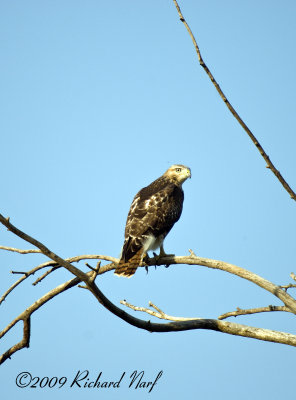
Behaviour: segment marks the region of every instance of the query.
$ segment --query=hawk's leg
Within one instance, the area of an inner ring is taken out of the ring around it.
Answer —
[[[162,257],[169,256],[173,256],[176,254],[169,254],[165,253],[163,245],[163,243],[160,247],[160,251],[158,256],[159,258]]]
[[[160,247],[160,251],[158,256],[154,251],[153,255],[154,253],[154,257],[157,263],[162,257],[169,256],[173,256],[176,254],[169,254],[165,253],[163,245],[163,243]]]
[[[153,251],[154,258],[150,258],[148,254],[149,253],[146,253],[143,259],[144,263],[150,264],[153,260],[155,263],[155,269],[159,261],[162,257],[169,256],[175,256],[175,254],[169,254],[165,253],[163,245],[160,246],[160,251],[158,255],[154,252]],[[147,274],[148,272],[148,265],[146,265],[145,267]],[[166,264],[165,266],[166,268],[169,267],[170,264]]]
[[[171,256],[175,256],[175,254],[166,254],[163,247],[163,243],[160,247],[160,252],[158,257]],[[167,269],[170,265],[171,264],[166,264],[165,266]]]

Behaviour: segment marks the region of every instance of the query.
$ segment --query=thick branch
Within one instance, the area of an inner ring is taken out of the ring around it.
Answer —
[[[89,285],[89,289],[101,304],[111,312],[128,323],[136,327],[152,332],[172,332],[199,329],[208,329],[235,335],[253,338],[255,339],[274,342],[296,346],[296,335],[292,335],[287,333],[258,328],[239,324],[222,321],[211,319],[198,319],[183,321],[179,321],[162,324],[158,323],[154,323],[136,318],[114,305],[100,290],[95,284]]]
[[[238,276],[248,280],[259,286],[273,294],[281,300],[292,312],[296,314],[296,300],[278,286],[267,280],[245,269],[226,262],[199,257],[195,255],[191,250],[191,256],[168,256],[151,258],[148,263],[149,266],[158,265],[187,264],[188,265],[199,265],[214,269],[218,269]],[[102,259],[115,261],[115,262],[101,267],[99,273],[101,274],[114,269],[115,268],[115,264],[118,260],[115,258],[107,256],[95,255],[84,255],[66,259],[71,262],[78,261],[82,259]],[[50,262],[45,265],[57,265],[54,263]],[[145,267],[146,265],[141,266]]]
[[[88,288],[102,305],[114,314],[128,323],[136,327],[152,332],[162,332],[179,331],[197,329],[209,329],[236,335],[244,336],[296,346],[296,341],[294,336],[289,334],[256,328],[248,327],[244,325],[232,324],[211,319],[199,319],[179,320],[165,324],[157,324],[141,320],[130,315],[116,306],[106,298],[93,281],[94,270],[84,274],[88,277],[85,281]],[[29,307],[6,327],[0,334],[0,338],[4,336],[17,322],[21,320],[26,321],[36,311],[48,301],[64,291],[70,289],[82,281],[77,277],[60,285],[43,296]],[[3,355],[2,362],[15,352],[26,346],[29,340],[23,341],[12,347]],[[160,313],[159,317],[163,319],[163,315],[170,318],[157,307],[153,305],[154,308]],[[177,259],[183,259],[187,257],[177,257]],[[169,257],[170,263],[174,262]],[[169,263],[166,257],[165,263]],[[176,263],[181,260],[175,260]]]
[[[296,315],[296,300],[290,295],[283,290],[278,286],[254,273],[247,270],[241,267],[228,263],[221,261],[204,258],[196,256],[191,250],[190,256],[166,256],[159,258],[157,257],[149,260],[149,265],[167,265],[176,264],[199,265],[214,269],[218,269],[238,276],[242,278],[250,281],[268,291],[277,297]]]
[[[280,332],[251,327],[212,319],[193,319],[182,321],[177,321],[164,324],[154,323],[136,318],[129,314],[112,303],[100,290],[95,283],[94,279],[101,270],[99,265],[86,274],[74,266],[51,251],[41,243],[18,229],[0,214],[0,222],[4,224],[7,228],[20,237],[39,248],[44,254],[74,274],[76,278],[71,280],[49,292],[27,309],[13,321],[0,333],[1,338],[20,320],[29,321],[30,316],[45,303],[60,293],[76,285],[81,281],[85,282],[86,287],[106,309],[133,326],[152,332],[164,332],[179,331],[197,329],[209,329],[231,334],[292,345],[296,347],[296,336]],[[198,257],[191,251],[191,255],[187,257],[166,256],[161,258],[150,259],[149,265],[158,265],[163,264],[167,265],[179,263],[191,265],[203,265],[212,268],[224,270],[248,280],[269,291],[281,299],[292,312],[296,313],[296,301],[284,291],[277,286],[255,274],[236,266],[218,261],[205,259]],[[3,359],[28,344],[29,342],[24,336],[23,341],[12,347],[4,354]],[[154,306],[162,319],[166,315],[158,307]],[[30,331],[27,328],[28,336]]]
[[[16,352],[26,347],[29,347],[30,339],[30,317],[28,317],[23,319],[23,337],[21,341],[7,350],[7,351],[0,356],[0,365],[6,361],[9,358]],[[0,337],[1,339],[1,334]]]
[[[223,101],[226,105],[229,110],[244,130],[248,135],[264,159],[267,165],[267,168],[271,169],[271,170],[288,193],[289,193],[292,199],[296,201],[296,194],[288,184],[281,174],[276,168],[254,135],[236,111],[231,104],[225,95],[209,69],[202,58],[200,50],[195,38],[188,24],[184,18],[181,11],[177,1],[173,0],[179,15],[181,21],[185,26],[191,38],[195,48],[200,64],[203,68],[218,92]]]
[[[280,343],[296,346],[296,336],[285,333],[263,329],[250,327],[243,325],[219,321],[211,319],[195,319],[176,321],[165,324],[153,323],[136,318],[116,306],[108,299],[104,295],[90,278],[89,289],[101,304],[111,312],[128,323],[136,327],[152,332],[169,332],[198,329],[209,329],[231,334]],[[80,278],[75,278],[61,285],[60,285],[43,296],[29,307],[5,328],[0,334],[0,338],[4,336],[19,320],[29,321],[30,316],[48,301],[62,292],[71,288],[80,282]],[[25,347],[29,344],[29,330],[27,329],[27,336],[24,335],[23,340],[16,345],[11,347],[0,359],[0,364],[3,362],[15,352]],[[93,271],[90,271],[87,275],[91,278]],[[161,310],[155,306],[156,309]]]
[[[74,275],[78,277],[82,280],[87,279],[85,274],[80,270],[51,251],[44,245],[40,242],[22,231],[17,228],[12,224],[10,222],[9,218],[5,218],[4,216],[0,214],[0,222],[5,226],[6,226],[8,230],[12,232],[19,237],[35,246],[40,249],[42,253],[65,268]]]
[[[80,282],[80,278],[75,278],[58,286],[54,289],[50,291],[35,302],[17,317],[8,325],[0,332],[0,340],[7,333],[20,321],[24,321],[24,332],[22,341],[17,344],[13,346],[3,354],[0,358],[0,364],[1,364],[14,353],[19,350],[25,347],[29,347],[30,333],[30,319],[32,314],[40,308],[46,303],[53,298],[63,292],[75,286]]]

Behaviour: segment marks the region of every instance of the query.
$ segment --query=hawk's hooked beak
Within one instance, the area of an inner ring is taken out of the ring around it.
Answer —
[[[191,171],[188,167],[187,172],[188,179],[189,178],[191,178],[192,174],[191,176]]]

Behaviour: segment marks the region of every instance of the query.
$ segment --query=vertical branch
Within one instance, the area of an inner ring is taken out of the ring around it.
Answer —
[[[191,38],[195,48],[198,58],[200,64],[203,68],[215,87],[224,102],[229,110],[238,122],[248,135],[264,159],[266,163],[266,167],[270,169],[274,174],[285,189],[289,193],[291,198],[296,201],[296,195],[295,193],[272,162],[257,139],[239,115],[233,107],[227,98],[202,58],[200,50],[195,38],[188,24],[184,18],[181,11],[177,1],[173,0],[181,21],[185,26]]]

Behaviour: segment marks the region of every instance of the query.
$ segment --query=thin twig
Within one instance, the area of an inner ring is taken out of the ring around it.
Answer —
[[[189,252],[192,257],[196,257],[196,255],[191,248],[190,250],[189,248]]]
[[[286,291],[291,288],[296,288],[296,284],[289,284],[287,285],[280,285],[279,287]]]
[[[98,275],[100,271],[101,263],[101,261],[99,261],[96,266],[95,268],[94,268],[87,263],[85,263],[91,270],[90,279],[90,283],[93,283]],[[84,285],[78,285],[78,287],[90,290],[91,289],[88,285],[82,286]]]
[[[103,255],[79,255],[81,256],[70,257],[72,258],[68,258],[65,260],[74,263],[72,262],[77,262],[88,259],[99,260],[111,261],[111,263],[105,265],[100,268],[99,274],[103,274],[112,270],[115,269],[117,263],[118,263],[119,259],[116,258],[111,256]],[[34,285],[38,284],[40,282],[52,272],[61,267],[59,264],[53,261],[50,261],[40,265],[41,268],[52,266],[54,267],[51,270],[46,272],[37,279],[33,284]],[[35,267],[38,268],[40,267]]]
[[[10,247],[4,246],[0,246],[1,251],[2,250],[5,250],[13,252],[16,252],[22,254],[37,253],[41,253],[41,250],[37,249],[32,249],[24,250]]]
[[[285,189],[290,195],[292,199],[296,201],[296,194],[288,184],[281,174],[276,168],[254,135],[233,107],[227,98],[202,58],[200,50],[195,38],[191,30],[182,13],[177,1],[173,0],[181,21],[185,26],[191,38],[195,48],[198,58],[200,64],[203,68],[218,92],[224,103],[225,103],[229,110],[250,138],[255,145],[267,164],[266,167],[270,169],[274,174]]]
[[[153,303],[149,302],[149,306],[150,306],[157,310],[158,311],[154,311],[148,308],[135,306],[129,303],[125,300],[121,300],[120,303],[136,311],[144,312],[160,319],[168,320],[177,322],[184,321],[200,320],[202,318],[193,318],[177,317],[171,316],[166,314],[156,306]]]
[[[35,286],[48,276],[50,274],[55,271],[60,267],[58,266],[54,267],[53,267],[48,270],[44,273],[31,284],[34,286]]]
[[[89,288],[85,285],[83,285],[79,284],[78,287],[80,288],[89,290]]]
[[[29,273],[22,271],[15,271],[11,270],[10,273],[13,274],[21,274],[26,276],[27,278],[28,274]]]
[[[241,309],[238,307],[236,311],[228,312],[223,314],[218,317],[219,320],[222,320],[232,316],[236,317],[241,315],[245,315],[258,313],[267,312],[282,311],[287,312],[291,312],[290,309],[284,306],[276,306],[268,305],[270,306],[250,309]]]
[[[94,282],[100,271],[101,265],[101,261],[99,261],[96,266],[95,268],[92,268],[93,272],[90,279],[91,279],[91,282]]]
[[[37,247],[46,256],[59,264],[69,271],[69,272],[83,280],[87,279],[85,273],[68,262],[53,252],[49,249],[42,243],[19,229],[10,222],[10,217],[6,218],[0,214],[0,221],[6,228],[17,236]]]
[[[152,307],[162,315],[166,315],[165,314],[160,308],[150,301],[148,302],[150,303],[148,303],[150,307]]]
[[[23,272],[24,276],[17,281],[1,296],[0,301],[0,305],[13,290],[21,283],[30,276],[35,274],[35,273],[40,270],[51,266],[54,267],[47,271],[36,280],[33,284],[35,286],[40,282],[52,272],[61,267],[57,262],[53,261],[48,261],[37,266],[27,272]],[[100,260],[111,261],[111,263],[100,267],[99,275],[103,274],[114,269],[119,260],[114,257],[103,255],[82,255],[64,259],[70,263],[74,262],[78,262],[87,259],[93,259]]]

